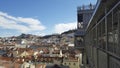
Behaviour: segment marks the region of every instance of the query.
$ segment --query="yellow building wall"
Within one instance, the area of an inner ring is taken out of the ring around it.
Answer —
[[[79,63],[80,62],[76,62],[72,61],[74,62],[70,61],[69,62],[67,61],[65,62],[64,60],[63,65],[68,66],[70,67],[68,68],[80,68]]]

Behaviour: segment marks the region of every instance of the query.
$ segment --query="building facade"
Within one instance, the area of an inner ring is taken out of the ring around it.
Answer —
[[[84,68],[120,68],[120,0],[98,0],[95,10],[90,20],[86,30],[85,41],[85,48],[83,60],[83,64]]]

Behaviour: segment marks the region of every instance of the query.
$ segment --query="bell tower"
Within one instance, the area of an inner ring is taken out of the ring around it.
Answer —
[[[91,4],[87,5],[84,5],[77,8],[77,31],[75,33],[75,42],[74,40],[75,44],[75,48],[82,49],[84,48],[84,40],[85,30],[91,17],[94,10],[94,6]]]

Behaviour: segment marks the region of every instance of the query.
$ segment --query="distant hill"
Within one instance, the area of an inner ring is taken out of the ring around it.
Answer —
[[[46,35],[41,38],[49,38],[53,36],[57,36],[59,39],[60,35],[61,34],[54,34],[50,35]]]
[[[67,34],[76,32],[76,29],[74,29],[72,30],[66,31],[61,34]]]
[[[49,38],[53,36],[58,36],[56,37],[60,38],[62,34],[66,34],[73,33],[77,30],[76,29],[72,30],[66,31],[60,34],[56,34],[48,35],[43,36],[42,38]]]
[[[60,34],[54,34],[42,36],[40,36],[29,34],[22,33],[21,35],[17,36],[12,36],[10,37],[15,37],[20,39],[29,38],[37,37],[40,38],[48,38],[54,36],[58,36],[56,37],[60,38],[62,34],[66,34],[73,33],[77,30],[75,29],[71,30],[69,30],[64,32]],[[1,38],[1,37],[0,36],[0,38]]]
[[[41,37],[39,36],[30,34],[26,34],[22,33],[22,34],[17,37],[20,38],[28,38],[37,37]]]

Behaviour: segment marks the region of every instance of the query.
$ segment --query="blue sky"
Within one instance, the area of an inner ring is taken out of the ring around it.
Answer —
[[[22,33],[32,34],[39,35],[44,35],[57,33],[61,33],[70,29],[72,29],[76,28],[77,12],[77,6],[86,5],[90,3],[95,4],[97,0],[33,0],[35,1],[31,0],[0,0],[0,36],[3,37],[7,36],[20,35]]]

